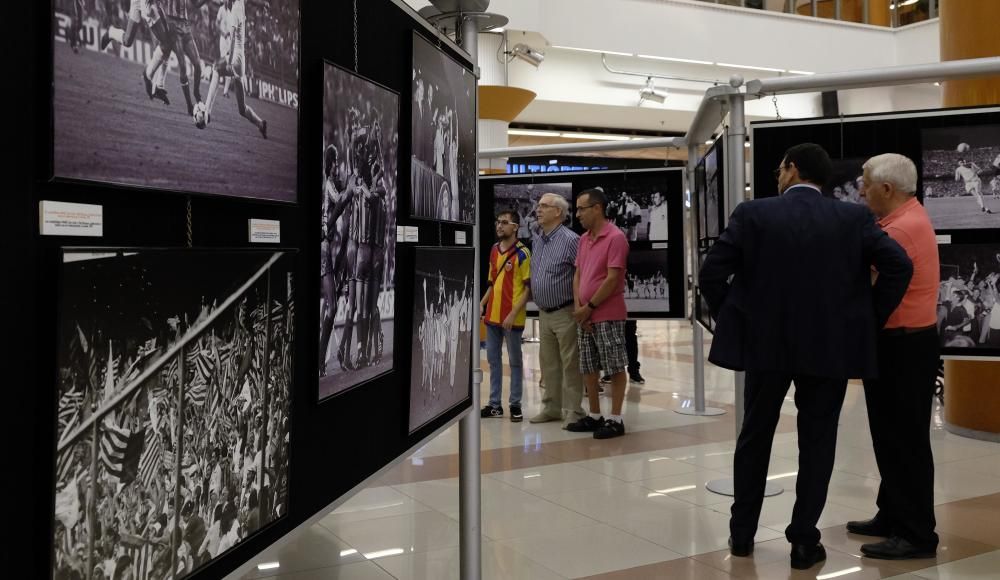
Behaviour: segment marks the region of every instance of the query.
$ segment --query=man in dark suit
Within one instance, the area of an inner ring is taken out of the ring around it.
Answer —
[[[786,531],[793,569],[806,569],[826,558],[816,524],[823,510],[834,462],[838,421],[848,378],[876,376],[876,334],[903,297],[912,274],[912,264],[903,249],[878,227],[868,208],[823,197],[820,187],[831,174],[831,160],[820,146],[808,143],[790,147],[776,172],[782,196],[741,203],[732,214],[727,228],[710,251],[699,274],[701,290],[717,320],[709,361],[724,368],[746,371],[744,423],[737,443],[734,468],[735,497],[731,512],[731,552],[737,556],[749,556],[761,510],[772,441],[784,398],[792,381],[796,383],[795,402],[798,409],[799,467],[792,520]],[[880,272],[873,286],[871,267]]]

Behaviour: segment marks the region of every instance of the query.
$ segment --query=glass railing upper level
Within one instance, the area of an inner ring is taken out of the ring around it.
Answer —
[[[917,23],[937,17],[940,0],[700,0],[711,3],[793,14],[890,27],[899,27]]]

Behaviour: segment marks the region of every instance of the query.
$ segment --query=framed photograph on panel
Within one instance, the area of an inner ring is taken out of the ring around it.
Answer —
[[[995,228],[1000,227],[1000,125],[979,125],[925,129],[921,131],[922,161],[922,181],[924,204],[936,230]]]
[[[283,202],[297,201],[297,175],[300,0],[272,0],[265,3],[246,0],[202,1],[132,2],[130,12],[95,10],[95,3],[78,0],[53,0],[53,169],[56,178],[201,194],[232,196]]]
[[[478,320],[475,315],[478,301],[474,296],[475,252],[474,248],[443,248],[421,247],[416,250],[415,267],[413,332],[409,416],[409,430],[411,434],[424,425],[467,399],[471,394],[472,331],[478,332]]]
[[[552,193],[561,196],[572,206],[572,182],[564,183],[548,183],[544,184],[526,183],[512,183],[506,184],[498,183],[493,186],[494,204],[494,217],[502,211],[512,211],[517,213],[520,221],[517,236],[520,241],[530,244],[532,232],[538,229],[536,212],[538,203],[543,194]],[[570,227],[572,222],[571,211],[566,211],[563,224]]]
[[[478,169],[476,165],[477,95],[477,82],[473,73],[415,32],[413,36],[411,150],[411,217],[472,224],[475,220]]]
[[[938,327],[944,354],[1000,356],[1000,244],[940,244],[939,250],[941,285],[938,295]]]
[[[335,65],[326,62],[324,72],[324,102],[323,125],[324,168],[321,235],[319,361],[318,398],[322,399],[342,392],[391,371],[393,367],[396,220],[398,185],[398,150],[399,96],[394,92]]]
[[[863,187],[863,165],[867,158],[854,158],[852,159],[832,159],[832,175],[822,189],[822,193],[827,196],[841,201],[858,204],[866,203],[862,197]]]
[[[664,248],[660,249],[637,249],[633,247],[629,252],[627,263],[625,282],[625,303],[630,316],[653,312],[666,314],[670,312],[669,285],[667,274],[668,249]]]
[[[667,241],[669,232],[668,221],[667,197],[671,192],[667,191],[667,181],[662,175],[624,172],[617,175],[615,180],[609,179],[606,184],[601,185],[609,201],[606,211],[607,218],[618,226],[630,242],[643,241]]]
[[[54,577],[100,577],[166,579],[187,577],[288,512],[290,408],[294,361],[294,254],[283,251],[65,249],[59,279],[57,369],[57,425],[52,566]]]

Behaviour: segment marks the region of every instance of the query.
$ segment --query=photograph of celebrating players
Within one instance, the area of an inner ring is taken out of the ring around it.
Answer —
[[[398,152],[399,95],[337,66],[327,63],[325,67],[322,220],[321,225],[319,387],[319,399],[339,393],[393,370],[393,340]]]
[[[1000,182],[994,191],[993,184],[1000,172],[1000,125],[982,125],[926,129],[922,131],[922,182],[924,203],[935,229],[975,229],[1000,227],[1000,204],[995,199]]]
[[[472,273],[475,269],[475,253],[473,248],[418,248],[415,260],[414,310],[410,394],[409,429],[410,433],[457,405],[470,396],[472,342],[472,332],[478,325],[474,312],[475,305]]]
[[[297,191],[298,97],[299,77],[299,0],[124,0],[112,2],[86,2],[82,0],[53,0],[54,39],[53,165],[55,177],[184,192],[295,202]]]
[[[641,241],[666,241],[668,237],[668,213],[667,208],[668,180],[677,179],[676,188],[672,193],[680,194],[680,177],[662,173],[642,177],[642,173],[609,176],[608,180],[602,181],[599,185],[607,196],[609,201],[606,211],[607,219],[615,224],[625,235],[630,242]],[[593,186],[577,184],[578,191]]]
[[[417,34],[413,34],[411,172],[411,217],[472,224],[474,220],[478,171],[476,166],[477,90],[476,78],[470,71]]]
[[[938,328],[942,346],[958,348],[979,348],[1000,349],[1000,244],[940,244],[939,248],[941,273],[938,300]]]
[[[93,252],[66,250],[61,264],[57,361],[57,414],[52,578],[165,580],[186,578],[289,511],[290,410],[295,326],[293,255],[287,252],[181,251],[142,250]]]
[[[862,197],[863,189],[863,163],[867,160],[861,157],[854,159],[832,159],[833,170],[830,178],[822,189],[824,195],[847,203],[864,204],[865,202]]]
[[[493,187],[494,199],[494,216],[506,211],[516,212],[520,219],[517,234],[518,240],[530,246],[533,233],[538,230],[536,209],[541,196],[547,193],[554,193],[564,198],[572,206],[572,183],[561,183],[538,184],[530,183],[504,184],[498,183]],[[566,211],[564,217],[564,225],[571,226],[571,212]]]
[[[669,294],[669,285],[666,277],[668,253],[668,249],[633,249],[629,251],[626,270],[624,295],[628,313],[659,312],[667,313],[670,309]]]

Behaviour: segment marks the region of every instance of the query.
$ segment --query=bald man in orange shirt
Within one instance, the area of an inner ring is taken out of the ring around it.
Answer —
[[[931,558],[935,556],[938,540],[934,510],[934,467],[929,432],[935,383],[939,360],[939,345],[936,314],[940,275],[937,241],[928,214],[915,196],[917,175],[914,163],[902,155],[890,153],[871,158],[864,165],[864,199],[879,219],[878,223],[906,252],[913,264],[913,275],[904,297],[878,336],[878,379],[864,381],[870,428],[878,467],[882,478],[877,499],[878,512],[872,520],[848,522],[847,529],[852,533],[887,538],[881,542],[864,544],[860,549],[865,556],[880,559]]]

